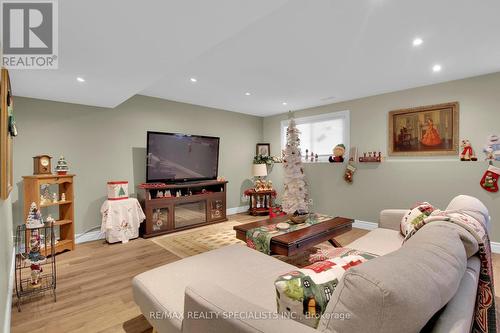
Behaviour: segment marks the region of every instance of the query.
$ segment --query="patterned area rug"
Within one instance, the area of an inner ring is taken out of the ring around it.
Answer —
[[[232,220],[208,226],[193,229],[157,237],[151,239],[153,242],[178,256],[184,258],[233,244],[246,244],[236,238],[236,233],[233,229],[234,226],[243,223],[247,223],[252,221],[241,221]],[[289,257],[277,255],[273,257],[298,267],[303,267],[309,264],[308,259],[310,255],[314,253],[320,248],[331,248],[330,244],[326,242],[301,253],[295,256]]]
[[[236,233],[232,228],[240,223],[236,221],[228,221],[212,225],[193,229],[157,237],[153,238],[152,241],[162,247],[180,257],[183,258],[191,256],[226,246],[239,243],[244,244],[244,243],[236,238]]]

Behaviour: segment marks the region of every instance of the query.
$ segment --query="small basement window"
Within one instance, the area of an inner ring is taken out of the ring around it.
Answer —
[[[308,148],[309,154],[313,153],[319,155],[319,161],[327,161],[329,155],[331,156],[333,148],[338,144],[343,143],[346,148],[346,155],[349,151],[350,127],[350,116],[349,111],[342,111],[314,116],[297,118],[295,119],[297,127],[300,131],[300,145],[302,156],[304,157]],[[288,125],[288,120],[281,121],[281,146],[284,150],[286,143],[286,132]]]

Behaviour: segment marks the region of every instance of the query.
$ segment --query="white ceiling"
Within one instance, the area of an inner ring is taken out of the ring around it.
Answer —
[[[11,71],[15,95],[114,108],[135,94],[140,94],[262,116],[418,86],[500,71],[500,0],[471,1],[467,0],[369,0],[359,1],[331,0],[176,0],[144,0],[138,1],[110,0],[59,0],[59,70]],[[412,39],[420,36],[424,42],[419,48],[412,47]],[[438,63],[442,65],[442,71],[434,74],[432,66]],[[86,78],[86,83],[76,82],[77,75]],[[196,83],[189,82],[191,77],[199,79]]]

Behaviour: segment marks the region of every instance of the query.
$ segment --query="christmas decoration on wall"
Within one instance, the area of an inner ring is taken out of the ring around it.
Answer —
[[[477,161],[477,158],[472,148],[470,141],[466,139],[463,139],[461,143],[462,153],[461,151],[460,157],[461,161]]]
[[[378,153],[374,151],[375,152],[364,152],[362,157],[359,157],[359,162],[363,163],[370,162],[379,162],[379,164],[382,160],[382,157],[381,152],[378,152]]]
[[[66,175],[69,170],[68,164],[63,155],[61,155],[57,163],[55,170],[56,171],[58,175]]]
[[[289,124],[287,129],[285,155],[283,160],[284,168],[284,191],[282,199],[282,207],[283,211],[290,215],[296,213],[303,213],[307,212],[308,204],[308,195],[301,155],[300,147],[299,130],[297,129],[295,121],[290,112],[289,120]]]
[[[498,192],[498,182],[500,174],[500,168],[490,165],[480,181],[480,185],[487,191],[492,192]]]
[[[350,163],[348,163],[348,164],[345,171],[344,176],[344,180],[348,183],[352,183],[353,181],[354,174],[356,170],[356,168]]]
[[[486,145],[483,150],[485,152],[486,156],[486,160],[495,160],[500,161],[500,139],[498,135],[493,134],[488,137],[488,141]]]
[[[336,163],[334,162],[340,163],[344,161],[344,159],[345,149],[346,149],[344,144],[339,144],[335,146],[333,150],[333,156],[330,156],[329,158],[329,162],[332,163]]]

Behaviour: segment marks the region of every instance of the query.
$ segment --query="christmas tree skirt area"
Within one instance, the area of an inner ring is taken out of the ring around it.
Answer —
[[[229,221],[203,227],[195,228],[149,239],[153,242],[181,258],[184,258],[233,244],[246,244],[236,238],[236,233],[233,229],[234,225],[262,220],[264,217],[257,217],[244,214],[237,214],[228,217]],[[325,242],[313,248],[290,257],[275,255],[274,257],[297,267],[303,267],[310,264],[308,260],[309,256],[314,253],[319,249],[332,249],[332,244]],[[367,232],[366,231],[357,229],[351,232],[356,239]],[[341,236],[338,240],[346,244],[354,239],[346,238],[343,242]]]

